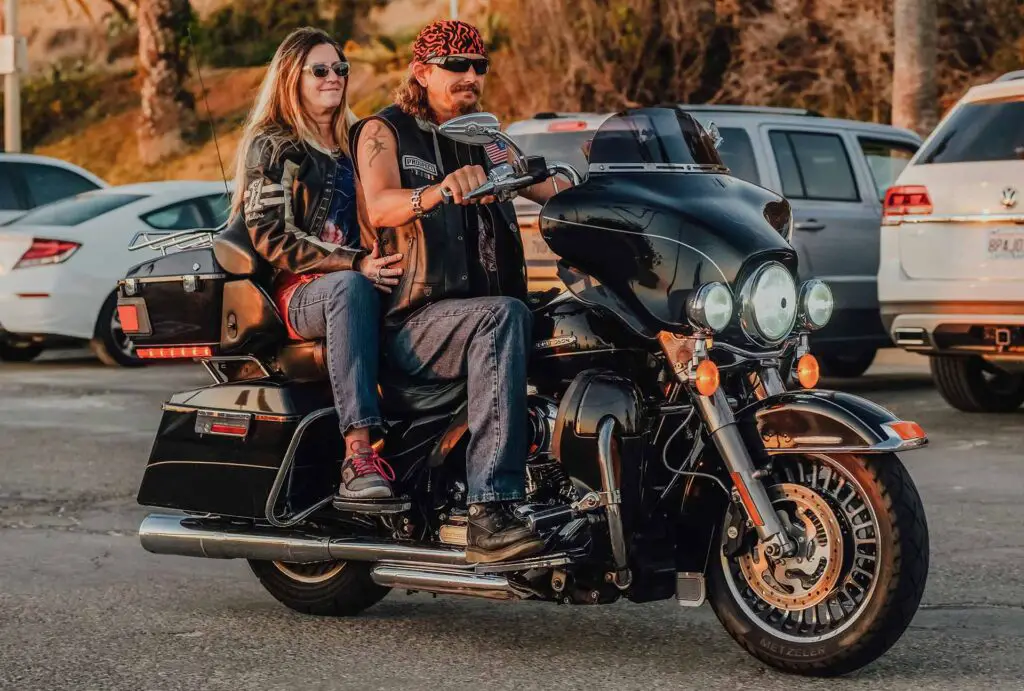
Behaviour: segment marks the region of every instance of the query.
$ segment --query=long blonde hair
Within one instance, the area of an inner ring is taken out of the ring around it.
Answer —
[[[299,143],[330,154],[319,141],[317,125],[302,106],[300,88],[302,69],[310,52],[318,45],[327,44],[335,48],[340,58],[345,59],[341,44],[324,31],[313,27],[302,27],[291,32],[280,44],[261,83],[255,102],[246,121],[236,154],[235,171],[235,189],[232,201],[232,213],[238,213],[242,206],[245,189],[246,162],[255,139],[261,136],[267,137],[273,161],[287,144]],[[347,78],[342,101],[333,118],[332,127],[336,143],[344,154],[349,155],[349,129],[357,119],[347,105]]]

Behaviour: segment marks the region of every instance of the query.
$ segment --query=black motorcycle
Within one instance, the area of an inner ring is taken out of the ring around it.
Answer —
[[[556,195],[541,212],[541,234],[557,256],[565,291],[530,296],[535,322],[529,381],[528,502],[517,510],[546,542],[544,553],[518,562],[466,564],[466,383],[419,381],[384,369],[380,376],[380,402],[389,424],[383,452],[395,470],[398,501],[374,513],[341,513],[330,506],[341,445],[320,342],[288,342],[283,323],[267,293],[265,267],[243,233],[200,231],[138,240],[165,255],[135,267],[119,285],[118,313],[141,358],[195,358],[209,371],[214,384],[176,394],[167,400],[137,501],[179,512],[148,515],[138,533],[150,552],[209,558],[244,558],[268,592],[290,608],[315,615],[354,615],[382,599],[390,589],[572,604],[673,599],[689,607],[709,602],[727,631],[751,654],[775,668],[808,675],[837,675],[857,669],[879,657],[902,635],[920,604],[928,569],[928,531],[920,497],[897,453],[926,445],[924,430],[857,396],[817,389],[818,365],[808,350],[808,333],[827,324],[833,308],[831,290],[817,279],[798,283],[790,206],[778,195],[729,175],[717,152],[718,135],[677,108],[629,110],[607,120],[592,142],[586,179],[571,167],[523,154],[489,114],[471,114],[441,126],[443,135],[471,144],[505,141],[515,161],[496,169],[475,196],[510,197],[517,190],[562,172],[579,184]]]

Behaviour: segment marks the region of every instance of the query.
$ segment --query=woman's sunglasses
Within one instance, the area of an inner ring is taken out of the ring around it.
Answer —
[[[429,64],[435,64],[448,71],[459,73],[466,73],[472,67],[478,75],[485,75],[489,67],[489,60],[486,58],[470,58],[458,56],[446,56],[442,57],[432,58],[425,61]]]
[[[323,63],[314,63],[303,67],[303,71],[309,71],[316,79],[325,79],[332,70],[338,77],[346,77],[349,73],[349,62],[338,61],[330,65]]]

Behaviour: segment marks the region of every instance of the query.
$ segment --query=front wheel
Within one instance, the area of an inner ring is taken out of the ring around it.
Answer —
[[[836,454],[775,458],[768,490],[779,517],[800,548],[795,556],[779,560],[768,558],[734,504],[719,529],[717,558],[709,564],[708,584],[709,600],[722,624],[739,644],[762,662],[784,671],[811,676],[836,676],[859,669],[881,656],[900,638],[916,612],[924,591],[929,563],[929,537],[924,511],[915,485],[896,454],[862,456]]]
[[[322,616],[353,616],[374,605],[386,596],[390,590],[373,582],[370,576],[370,564],[338,561],[311,563],[296,563],[249,560],[250,567],[266,590],[279,601],[291,609],[307,614]]]

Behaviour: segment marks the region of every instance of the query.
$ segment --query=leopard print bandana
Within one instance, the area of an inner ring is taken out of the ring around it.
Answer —
[[[413,59],[417,62],[424,62],[428,59],[459,54],[475,54],[486,57],[486,49],[482,38],[478,30],[470,24],[456,20],[440,20],[428,25],[421,30],[414,43],[413,50]]]

